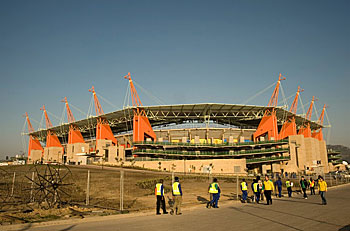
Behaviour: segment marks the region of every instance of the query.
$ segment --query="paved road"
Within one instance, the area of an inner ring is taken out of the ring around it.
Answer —
[[[324,206],[320,205],[320,199],[319,195],[313,196],[306,200],[299,195],[293,198],[288,198],[274,199],[272,206],[249,204],[242,204],[235,202],[231,202],[221,205],[219,209],[208,209],[201,207],[183,211],[183,215],[177,216],[165,215],[157,216],[153,214],[143,215],[119,215],[111,217],[107,217],[93,218],[96,220],[78,221],[74,221],[64,224],[37,227],[29,225],[13,230],[20,230],[41,231],[45,230],[56,231],[88,231],[92,230],[115,231],[120,230],[127,231],[132,230],[172,230],[176,231],[183,230],[223,230],[227,231],[232,230],[325,230],[350,230],[350,185],[345,185],[330,189],[327,195],[328,205]]]

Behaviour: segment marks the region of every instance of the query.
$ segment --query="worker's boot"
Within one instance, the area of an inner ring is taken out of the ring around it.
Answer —
[[[210,202],[208,202],[206,206],[206,208],[209,208],[210,204]]]

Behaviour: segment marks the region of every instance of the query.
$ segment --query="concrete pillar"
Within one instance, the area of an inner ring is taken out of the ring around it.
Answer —
[[[118,158],[117,154],[118,150],[118,147],[116,146],[109,146],[108,149],[109,154],[108,156],[108,160],[106,160],[110,163],[115,163],[117,162],[116,158]]]
[[[281,171],[281,167],[280,163],[273,163],[271,166],[272,169],[271,169],[273,173],[280,173]]]
[[[200,144],[200,140],[199,136],[195,136],[194,143],[196,144]]]
[[[263,175],[267,174],[267,165],[263,164],[262,166],[261,164],[262,173]]]
[[[239,136],[241,137],[238,139],[240,139],[240,143],[244,143],[245,141],[243,136]]]
[[[28,159],[28,163],[33,164],[37,162],[40,162],[42,157],[42,151],[40,150],[31,150],[31,154],[29,158]]]
[[[123,146],[119,146],[118,149],[118,159],[121,160],[125,160],[125,150]]]
[[[229,136],[229,144],[233,144],[234,143],[234,139],[233,136]]]

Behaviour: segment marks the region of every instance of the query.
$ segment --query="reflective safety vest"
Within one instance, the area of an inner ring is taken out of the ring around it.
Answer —
[[[179,182],[174,182],[172,187],[173,189],[173,195],[181,195],[179,188]]]
[[[286,188],[291,187],[290,181],[287,180],[286,183],[286,187],[288,187]]]
[[[242,192],[243,191],[247,191],[247,186],[246,182],[242,182],[241,185]]]
[[[210,193],[214,193],[212,194],[218,193],[218,188],[217,190],[218,184],[217,183],[213,183],[210,185],[209,192]]]
[[[309,181],[310,187],[314,187],[314,182],[315,184],[314,180],[311,181],[310,179]]]
[[[164,186],[162,191],[162,185],[164,184],[160,183],[157,183],[156,186],[155,193],[157,196],[161,196],[164,195]]]
[[[258,192],[259,183],[255,183],[254,182],[253,187],[254,192]]]

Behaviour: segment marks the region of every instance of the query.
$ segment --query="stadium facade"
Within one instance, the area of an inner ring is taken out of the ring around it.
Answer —
[[[271,172],[281,173],[285,172],[292,173],[304,172],[320,174],[329,172],[332,168],[332,163],[328,162],[326,143],[322,136],[324,105],[320,119],[316,122],[311,120],[312,104],[306,116],[297,115],[296,110],[299,93],[299,88],[290,111],[277,106],[279,83],[284,79],[280,76],[268,106],[261,106],[213,103],[151,106],[143,106],[137,93],[129,73],[125,78],[129,79],[133,106],[109,113],[104,113],[96,95],[94,88],[90,90],[94,97],[96,116],[81,120],[75,121],[66,99],[68,123],[57,126],[52,126],[44,106],[42,109],[46,120],[47,129],[33,131],[27,114],[29,142],[28,163],[43,162],[54,162],[74,164],[83,164],[88,160],[92,162],[106,162],[113,165],[134,166],[167,171],[201,173],[236,174],[258,173],[263,174]]]

